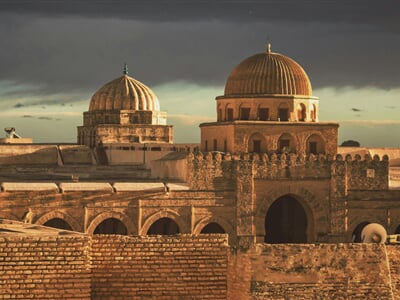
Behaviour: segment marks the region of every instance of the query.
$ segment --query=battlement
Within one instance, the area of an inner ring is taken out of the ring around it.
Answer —
[[[255,179],[281,180],[290,179],[334,179],[334,184],[341,182],[341,189],[358,190],[379,190],[388,188],[389,172],[389,160],[387,154],[380,158],[377,154],[372,157],[368,154],[362,159],[360,155],[355,155],[354,158],[350,155],[343,156],[339,154],[335,156],[319,154],[299,155],[291,153],[287,154],[247,153],[236,153],[208,152],[204,153],[198,152],[194,153],[190,152],[188,155],[188,177],[189,185],[194,188],[205,189],[214,188],[228,185],[233,184],[235,179],[245,176],[251,176]],[[214,183],[218,183],[217,187]]]
[[[260,161],[273,163],[280,162],[286,162],[285,166],[293,166],[298,163],[313,162],[332,162],[345,160],[347,162],[358,162],[362,161],[369,162],[373,161],[376,162],[388,162],[389,159],[387,155],[383,155],[381,159],[378,154],[372,157],[368,154],[362,159],[361,155],[357,154],[353,157],[349,154],[344,157],[340,154],[337,154],[336,156],[320,154],[299,155],[292,153],[274,154],[260,153],[236,153],[232,154],[228,152],[227,153],[215,151],[213,152],[204,152],[206,153],[198,152],[189,152],[188,157],[188,161],[206,161],[210,162],[213,161],[217,162],[224,161],[251,161],[256,162]]]

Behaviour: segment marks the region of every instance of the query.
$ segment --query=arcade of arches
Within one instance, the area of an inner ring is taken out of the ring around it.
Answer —
[[[149,235],[174,235],[180,233],[179,227],[175,221],[170,218],[164,217],[154,222],[150,227],[147,233]],[[93,234],[112,234],[127,235],[128,233],[127,228],[121,220],[114,218],[109,218],[102,221],[94,230]],[[68,230],[72,230],[72,227],[64,220],[60,218],[54,218],[42,224],[46,226],[59,229]],[[211,222],[204,226],[200,233],[203,234],[222,233],[226,233],[222,226],[215,222]]]

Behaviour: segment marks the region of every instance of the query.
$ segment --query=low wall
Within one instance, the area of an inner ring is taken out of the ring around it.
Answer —
[[[57,165],[58,161],[57,145],[52,144],[44,145],[13,145],[6,144],[4,145],[0,145],[0,165],[33,165],[37,164],[42,165],[46,164],[51,165]]]
[[[237,258],[233,258],[240,261],[240,264],[230,264],[229,277],[229,290],[233,286],[232,279],[250,287],[248,296],[244,295],[241,299],[364,299],[393,299],[391,280],[385,245],[374,244],[258,244],[246,253],[236,253]],[[250,264],[250,270],[243,269],[243,264]],[[394,269],[399,275],[399,263]],[[240,281],[237,274],[243,274]],[[395,258],[397,254],[393,252]]]
[[[89,237],[83,236],[48,237],[22,236],[15,237],[11,236],[0,236],[0,299],[90,299],[91,287],[91,282],[90,265],[88,253],[89,243]]]
[[[196,236],[190,235],[168,236],[137,236],[133,237],[112,235],[95,235],[92,239],[92,299],[206,299],[227,299],[227,284],[228,244],[226,235],[206,235]]]
[[[394,299],[400,299],[400,249],[399,245],[389,245],[387,246],[386,246],[389,264],[390,267],[391,277],[392,288],[394,296]]]
[[[83,164],[88,165],[93,164],[93,161],[91,149],[89,147],[82,145],[60,145],[59,148],[63,164]]]
[[[13,235],[12,231],[0,227],[4,234],[0,236],[0,299],[186,299],[300,299],[400,299],[400,250],[399,246],[370,244],[256,244],[245,252],[228,246],[226,235],[131,236],[107,235],[70,235],[44,236],[39,232],[32,235]],[[45,232],[51,229],[39,229]]]

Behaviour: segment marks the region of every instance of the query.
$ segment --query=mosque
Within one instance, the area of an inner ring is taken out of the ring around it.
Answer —
[[[177,144],[173,142],[173,126],[167,124],[167,114],[162,111],[158,98],[150,88],[130,76],[126,65],[121,76],[102,86],[91,98],[88,111],[83,113],[83,125],[78,127],[77,144],[34,144],[11,134],[0,142],[0,218],[89,234],[111,234],[135,236],[187,234],[193,236],[216,233],[227,234],[229,246],[245,251],[259,244],[307,244],[324,243],[331,244],[361,242],[363,229],[370,223],[379,224],[376,234],[381,242],[389,235],[400,233],[400,192],[397,171],[400,149],[372,149],[356,147],[338,147],[338,123],[319,121],[319,99],[312,94],[312,87],[308,75],[298,63],[285,55],[273,52],[268,44],[266,51],[246,58],[232,70],[226,82],[224,95],[216,97],[216,121],[200,124],[201,140],[199,144]]]

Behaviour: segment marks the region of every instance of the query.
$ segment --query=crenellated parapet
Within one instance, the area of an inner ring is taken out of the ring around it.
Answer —
[[[339,154],[334,157],[330,155],[302,155],[292,154],[243,153],[201,152],[188,154],[188,177],[189,185],[195,189],[232,189],[237,178],[250,174],[253,179],[287,180],[318,179],[332,179],[332,187],[336,198],[345,196],[347,190],[379,190],[388,188],[388,159],[386,155],[381,158],[376,155],[372,158],[368,155],[362,159],[358,154],[353,158],[349,155],[344,158]]]
[[[367,154],[362,160],[361,155],[355,155],[354,158],[350,155],[346,155],[345,159],[346,163],[347,173],[347,190],[383,190],[388,189],[389,177],[389,159],[387,155],[383,155],[381,159],[378,155],[371,156]]]

